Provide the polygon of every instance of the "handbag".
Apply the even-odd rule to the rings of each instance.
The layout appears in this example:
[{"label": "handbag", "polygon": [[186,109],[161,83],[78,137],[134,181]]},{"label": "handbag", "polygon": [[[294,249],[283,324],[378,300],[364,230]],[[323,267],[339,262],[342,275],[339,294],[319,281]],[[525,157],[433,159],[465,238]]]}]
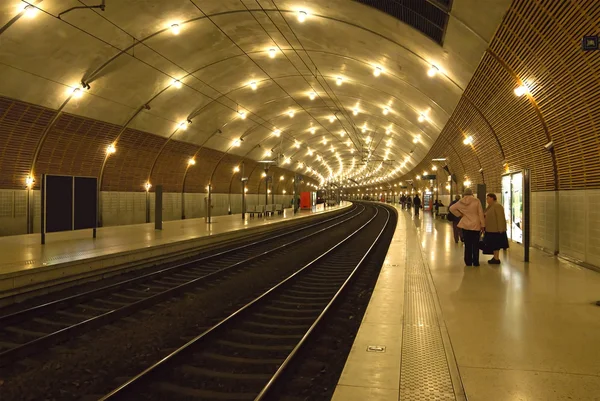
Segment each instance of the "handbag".
[{"label": "handbag", "polygon": [[485,234],[482,234],[479,241],[479,248],[483,253],[485,255],[493,255],[493,250],[491,250],[491,247],[486,243],[485,238]]}]

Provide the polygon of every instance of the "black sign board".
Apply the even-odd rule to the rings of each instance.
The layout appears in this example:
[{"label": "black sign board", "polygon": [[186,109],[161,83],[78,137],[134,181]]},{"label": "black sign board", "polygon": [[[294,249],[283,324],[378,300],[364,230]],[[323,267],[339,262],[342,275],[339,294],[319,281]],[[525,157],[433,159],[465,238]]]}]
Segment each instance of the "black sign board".
[{"label": "black sign board", "polygon": [[46,232],[56,232],[72,230],[73,218],[73,177],[69,176],[54,176],[48,175],[46,178],[46,200],[45,204],[46,212]]},{"label": "black sign board", "polygon": [[94,229],[93,235],[96,239],[97,215],[97,179],[89,177],[79,177],[55,175],[43,175],[42,190],[41,236],[43,245],[45,241],[45,233],[85,229]]},{"label": "black sign board", "polygon": [[423,175],[422,178],[424,180],[434,180],[436,179],[436,175],[432,174],[428,175]]},{"label": "black sign board", "polygon": [[74,230],[96,228],[97,193],[97,178],[79,177],[75,177],[75,183],[74,187],[75,191],[74,196]]}]

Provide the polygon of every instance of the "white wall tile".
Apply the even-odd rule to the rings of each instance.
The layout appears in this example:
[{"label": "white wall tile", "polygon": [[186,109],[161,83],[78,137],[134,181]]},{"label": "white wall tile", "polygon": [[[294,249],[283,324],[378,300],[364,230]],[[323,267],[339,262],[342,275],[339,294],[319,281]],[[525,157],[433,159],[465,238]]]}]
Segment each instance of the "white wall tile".
[{"label": "white wall tile", "polygon": [[559,224],[560,228],[559,241],[561,253],[579,260],[585,260],[586,236],[586,229],[587,225],[586,218],[586,210],[585,191],[560,191],[559,196]]}]

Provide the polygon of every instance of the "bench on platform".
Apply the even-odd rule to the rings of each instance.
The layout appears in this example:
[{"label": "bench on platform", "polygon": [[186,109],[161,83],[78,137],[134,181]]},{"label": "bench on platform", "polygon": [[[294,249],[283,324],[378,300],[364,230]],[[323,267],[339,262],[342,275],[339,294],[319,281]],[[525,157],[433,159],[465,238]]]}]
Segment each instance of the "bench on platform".
[{"label": "bench on platform", "polygon": [[437,213],[437,217],[440,217],[444,219],[447,217],[448,213],[448,207],[442,206],[440,206],[438,211]]},{"label": "bench on platform", "polygon": [[256,213],[259,217],[262,217],[264,210],[262,205],[258,205],[254,206],[255,205],[250,205],[246,207],[246,213],[247,213],[253,218]]}]

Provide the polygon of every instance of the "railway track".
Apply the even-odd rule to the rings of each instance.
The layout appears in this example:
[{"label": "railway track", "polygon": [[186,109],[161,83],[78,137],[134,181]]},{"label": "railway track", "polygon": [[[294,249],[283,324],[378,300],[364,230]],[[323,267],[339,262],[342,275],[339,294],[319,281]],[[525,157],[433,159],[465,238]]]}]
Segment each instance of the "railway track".
[{"label": "railway track", "polygon": [[183,263],[82,293],[39,305],[0,317],[0,366],[46,349],[55,344],[157,304],[167,299],[184,294],[194,288],[203,284],[214,285],[220,280],[224,279],[245,269],[249,269],[274,255],[287,252],[291,248],[317,235],[322,234],[364,213],[366,207],[354,205],[350,210],[332,217],[270,236],[256,241],[218,251]]},{"label": "railway track", "polygon": [[100,399],[101,401],[114,400],[176,400],[183,399],[218,400],[264,400],[320,322],[324,320],[334,304],[349,287],[352,280],[365,262],[382,236],[390,220],[390,210],[385,206],[369,205],[365,215],[366,221],[337,243],[276,285],[209,329]]}]

